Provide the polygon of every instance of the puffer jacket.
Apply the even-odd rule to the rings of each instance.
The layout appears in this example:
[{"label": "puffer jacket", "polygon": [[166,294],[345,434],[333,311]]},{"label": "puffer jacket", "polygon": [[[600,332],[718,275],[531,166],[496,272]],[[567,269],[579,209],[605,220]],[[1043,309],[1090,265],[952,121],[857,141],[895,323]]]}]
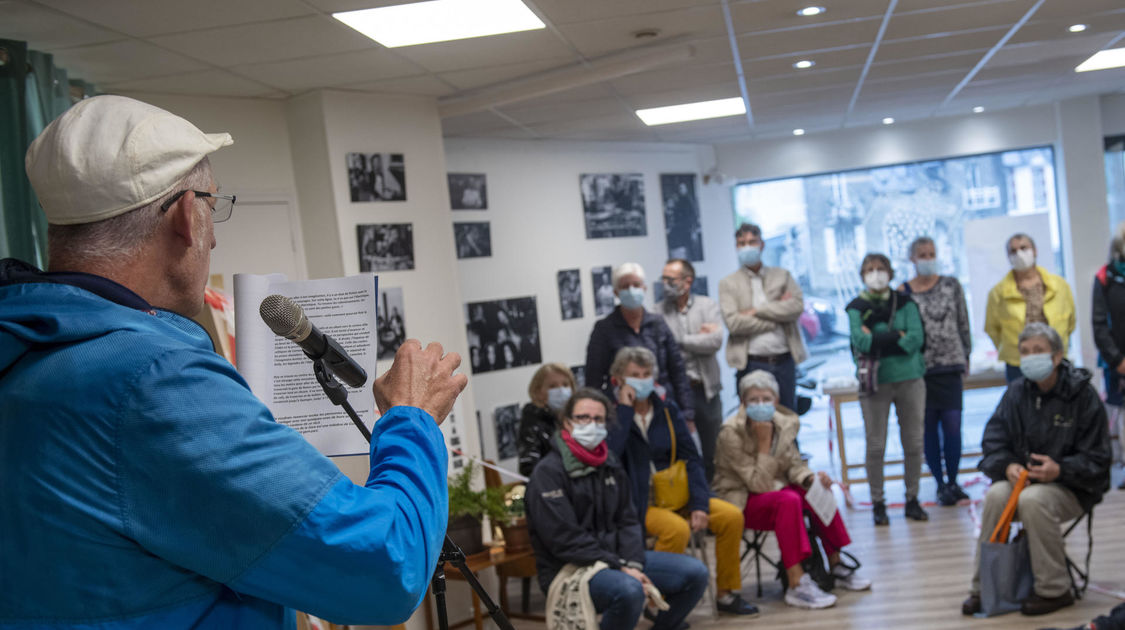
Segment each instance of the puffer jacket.
[{"label": "puffer jacket", "polygon": [[740,508],[744,508],[750,495],[779,490],[790,484],[806,485],[814,474],[803,462],[796,441],[800,425],[798,416],[780,406],[774,416],[773,443],[768,454],[760,454],[758,441],[753,432],[744,407],[740,406],[738,412],[726,420],[719,433],[716,450],[715,473],[712,488],[718,497]]},{"label": "puffer jacket", "polygon": [[1010,385],[985,428],[982,440],[983,457],[979,469],[995,481],[1006,479],[1006,468],[1013,462],[1027,466],[1032,453],[1049,456],[1060,465],[1060,474],[1056,482],[1073,491],[1084,508],[1088,509],[1099,502],[1109,486],[1110,477],[1111,447],[1107,435],[1107,418],[1104,406],[1090,381],[1091,373],[1064,360],[1059,367],[1058,381],[1051,390],[1042,393],[1037,384],[1020,377]]}]

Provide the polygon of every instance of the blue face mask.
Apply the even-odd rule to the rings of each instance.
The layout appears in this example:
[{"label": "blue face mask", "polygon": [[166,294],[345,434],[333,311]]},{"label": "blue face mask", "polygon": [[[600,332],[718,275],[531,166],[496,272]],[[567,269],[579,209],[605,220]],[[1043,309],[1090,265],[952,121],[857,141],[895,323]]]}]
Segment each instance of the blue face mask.
[{"label": "blue face mask", "polygon": [[569,399],[571,398],[572,392],[570,387],[563,386],[549,389],[547,393],[548,397],[547,403],[549,408],[554,411],[560,411]]},{"label": "blue face mask", "polygon": [[623,308],[630,309],[642,308],[644,303],[645,291],[642,287],[629,287],[624,289],[619,290],[618,296]]},{"label": "blue face mask", "polygon": [[1048,353],[1041,353],[1022,356],[1020,362],[1020,369],[1023,375],[1029,380],[1035,382],[1042,381],[1049,377],[1054,368],[1054,363],[1052,355]]},{"label": "blue face mask", "polygon": [[627,385],[631,386],[636,392],[638,399],[644,399],[649,397],[654,391],[654,381],[653,377],[643,378],[626,377],[625,380]]},{"label": "blue face mask", "polygon": [[916,271],[919,276],[930,276],[937,275],[939,270],[939,265],[937,259],[933,259],[929,260],[919,260],[915,262]]},{"label": "blue face mask", "polygon": [[776,411],[774,403],[751,403],[746,406],[747,415],[752,420],[756,422],[768,422],[772,420]]},{"label": "blue face mask", "polygon": [[761,246],[745,246],[743,247],[739,247],[737,251],[738,257],[741,264],[748,267],[756,267],[761,261],[761,254],[762,250]]},{"label": "blue face mask", "polygon": [[591,451],[606,439],[607,431],[604,424],[592,421],[586,424],[574,426],[571,431],[571,437],[586,449]]}]

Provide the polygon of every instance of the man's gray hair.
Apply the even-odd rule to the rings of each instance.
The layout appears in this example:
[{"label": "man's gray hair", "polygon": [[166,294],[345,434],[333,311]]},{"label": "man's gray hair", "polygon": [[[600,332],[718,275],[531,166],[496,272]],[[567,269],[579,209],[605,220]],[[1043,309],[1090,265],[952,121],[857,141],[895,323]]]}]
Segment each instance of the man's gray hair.
[{"label": "man's gray hair", "polygon": [[911,243],[909,247],[909,256],[912,257],[915,255],[917,248],[923,245],[930,245],[936,248],[934,240],[928,236],[920,236]]},{"label": "man's gray hair", "polygon": [[654,379],[658,376],[659,370],[656,364],[656,358],[653,352],[647,348],[642,346],[622,347],[617,353],[610,367],[610,376],[618,376],[622,375],[629,364],[635,364],[644,368],[651,368]]},{"label": "man's gray hair", "polygon": [[1019,239],[1026,239],[1031,245],[1033,249],[1037,250],[1037,247],[1033,238],[1029,235],[1025,233],[1015,233],[1006,240],[1005,245],[1005,253],[1009,252],[1012,241]]},{"label": "man's gray hair", "polygon": [[631,262],[625,262],[613,269],[611,281],[614,290],[618,290],[621,278],[630,275],[634,275],[638,276],[643,284],[645,281],[645,273],[643,267],[637,263]]},{"label": "man's gray hair", "polygon": [[738,383],[740,401],[749,389],[763,389],[771,391],[774,395],[775,399],[779,398],[779,387],[778,382],[773,374],[765,370],[758,369],[751,372],[743,376]]},{"label": "man's gray hair", "polygon": [[1018,343],[1021,344],[1025,341],[1036,338],[1045,338],[1048,342],[1050,346],[1052,354],[1062,353],[1063,349],[1063,343],[1061,338],[1057,331],[1048,325],[1040,322],[1034,322],[1026,325],[1018,337]]},{"label": "man's gray hair", "polygon": [[1125,260],[1125,220],[1116,226],[1111,243],[1110,258],[1111,263],[1117,260]]},{"label": "man's gray hair", "polygon": [[147,205],[104,220],[90,223],[66,225],[49,224],[48,229],[48,252],[53,259],[82,260],[117,260],[133,256],[153,236],[162,219],[161,205],[173,196],[183,190],[204,190],[210,185],[212,178],[212,169],[208,158],[204,158],[167,194]]}]

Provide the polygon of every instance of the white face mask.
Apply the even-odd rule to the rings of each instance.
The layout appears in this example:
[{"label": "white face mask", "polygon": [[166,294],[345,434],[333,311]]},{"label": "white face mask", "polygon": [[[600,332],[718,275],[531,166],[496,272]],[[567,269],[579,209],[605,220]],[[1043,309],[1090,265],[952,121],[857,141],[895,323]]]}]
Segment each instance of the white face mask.
[{"label": "white face mask", "polygon": [[1023,271],[1032,268],[1035,264],[1035,252],[1029,248],[1023,248],[1014,253],[1009,255],[1009,260],[1013,269],[1017,271]]},{"label": "white face mask", "polygon": [[888,272],[884,270],[873,270],[864,274],[864,282],[867,288],[874,292],[883,292],[889,285],[890,277]]},{"label": "white face mask", "polygon": [[590,422],[586,424],[573,427],[571,434],[572,438],[586,449],[591,451],[605,440],[607,433],[605,425],[598,422]]}]

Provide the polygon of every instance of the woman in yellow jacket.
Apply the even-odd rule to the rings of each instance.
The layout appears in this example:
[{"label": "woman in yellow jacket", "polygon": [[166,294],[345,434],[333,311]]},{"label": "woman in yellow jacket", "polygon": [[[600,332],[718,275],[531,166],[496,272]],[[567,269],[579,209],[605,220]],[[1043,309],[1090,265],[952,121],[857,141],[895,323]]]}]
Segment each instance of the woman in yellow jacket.
[{"label": "woman in yellow jacket", "polygon": [[999,358],[1006,363],[1006,376],[1009,383],[1021,376],[1019,365],[1018,335],[1028,323],[1039,322],[1048,324],[1058,332],[1063,341],[1065,354],[1069,338],[1075,327],[1075,308],[1072,293],[1065,279],[1049,272],[1035,264],[1037,252],[1034,242],[1028,234],[1018,233],[1008,239],[1007,249],[1012,271],[991,289],[988,298],[985,321],[985,332],[989,335],[997,349]]}]

